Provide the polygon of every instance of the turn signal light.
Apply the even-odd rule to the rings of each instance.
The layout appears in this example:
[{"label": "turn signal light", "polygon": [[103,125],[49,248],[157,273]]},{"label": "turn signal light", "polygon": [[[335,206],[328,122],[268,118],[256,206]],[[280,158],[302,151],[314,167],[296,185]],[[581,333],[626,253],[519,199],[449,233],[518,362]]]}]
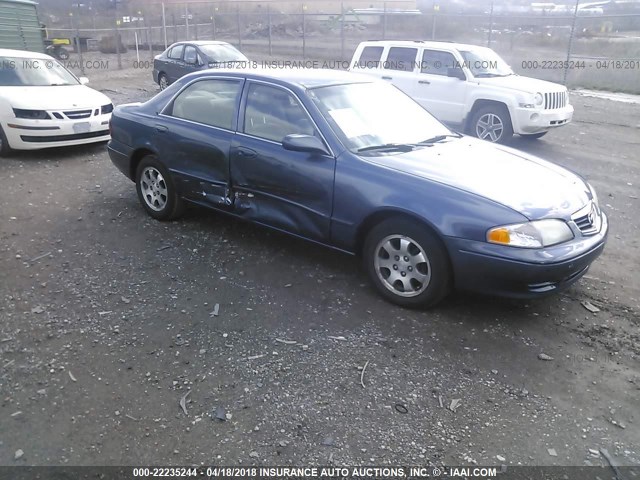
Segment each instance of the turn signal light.
[{"label": "turn signal light", "polygon": [[505,244],[510,244],[510,235],[507,229],[501,228],[497,228],[499,229],[494,229],[489,232],[487,238],[491,242]]}]

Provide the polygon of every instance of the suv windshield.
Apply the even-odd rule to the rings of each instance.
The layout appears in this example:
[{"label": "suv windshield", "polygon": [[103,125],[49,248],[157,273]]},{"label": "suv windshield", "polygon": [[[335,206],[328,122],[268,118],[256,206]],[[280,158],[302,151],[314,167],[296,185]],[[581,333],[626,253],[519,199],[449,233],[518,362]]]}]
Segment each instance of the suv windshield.
[{"label": "suv windshield", "polygon": [[67,69],[54,59],[7,57],[0,57],[0,86],[48,86],[71,85],[78,85],[79,83],[75,76],[70,73]]},{"label": "suv windshield", "polygon": [[208,57],[211,62],[219,62],[224,63],[224,62],[247,61],[247,57],[231,45],[203,44],[205,45],[199,45],[200,50]]},{"label": "suv windshield", "polygon": [[489,48],[479,47],[468,51],[460,51],[466,65],[475,77],[482,77],[507,76],[515,74],[509,66],[499,55]]},{"label": "suv windshield", "polygon": [[310,90],[309,94],[325,117],[334,128],[347,148],[356,151],[362,151],[372,147],[402,145],[414,145],[441,136],[448,136],[453,133],[449,130],[412,99],[390,84],[389,83],[359,83],[320,87]]}]

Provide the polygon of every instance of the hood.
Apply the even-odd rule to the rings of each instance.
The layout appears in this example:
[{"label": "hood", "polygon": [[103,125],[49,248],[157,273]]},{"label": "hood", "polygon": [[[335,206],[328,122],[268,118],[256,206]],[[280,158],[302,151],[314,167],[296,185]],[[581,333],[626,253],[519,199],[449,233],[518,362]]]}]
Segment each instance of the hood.
[{"label": "hood", "polygon": [[94,108],[111,103],[110,99],[102,93],[83,85],[70,85],[66,86],[35,86],[13,87],[0,87],[0,96],[9,100],[9,104],[14,108],[41,110],[65,110],[87,108]]},{"label": "hood", "polygon": [[509,75],[511,76],[501,77],[477,78],[474,80],[479,84],[529,93],[539,93],[565,91],[566,87],[562,85],[542,80],[516,75]]},{"label": "hood", "polygon": [[581,177],[563,168],[538,158],[510,148],[499,146],[470,137],[464,137],[435,144],[431,147],[421,148],[406,153],[362,158],[410,174],[451,186],[483,197],[508,207],[522,214],[531,220],[545,218],[560,218],[569,219],[571,215],[586,205],[591,197],[587,184]]}]

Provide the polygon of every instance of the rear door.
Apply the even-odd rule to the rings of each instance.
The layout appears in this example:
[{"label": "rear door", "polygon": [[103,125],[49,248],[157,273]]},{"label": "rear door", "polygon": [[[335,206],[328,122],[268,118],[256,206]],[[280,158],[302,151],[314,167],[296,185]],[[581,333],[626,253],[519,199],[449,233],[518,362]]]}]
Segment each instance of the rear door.
[{"label": "rear door", "polygon": [[185,45],[183,57],[183,63],[182,67],[183,71],[181,76],[200,70],[200,66],[198,58],[198,53],[196,47],[192,45]]},{"label": "rear door", "polygon": [[171,172],[177,187],[186,198],[205,205],[225,209],[230,207],[229,151],[237,123],[237,113],[244,79],[215,77],[196,80],[185,88],[165,109],[158,117],[155,127],[155,136],[154,141],[161,161]]},{"label": "rear door", "polygon": [[236,197],[234,211],[245,218],[312,239],[325,242],[329,240],[332,209],[335,159],[332,155],[290,151],[283,149],[282,140],[288,134],[302,134],[318,136],[325,143],[320,132],[300,100],[292,91],[273,84],[247,80],[240,110],[238,132],[231,145],[231,173],[232,187]]},{"label": "rear door", "polygon": [[390,47],[387,54],[385,61],[383,62],[382,79],[389,81],[394,85],[409,95],[411,95],[415,81],[414,71],[416,70],[417,62],[418,48],[412,47]]},{"label": "rear door", "polygon": [[182,56],[184,49],[184,45],[176,45],[170,49],[167,55],[166,66],[166,73],[170,83],[172,83],[182,76],[181,74],[182,66]]}]

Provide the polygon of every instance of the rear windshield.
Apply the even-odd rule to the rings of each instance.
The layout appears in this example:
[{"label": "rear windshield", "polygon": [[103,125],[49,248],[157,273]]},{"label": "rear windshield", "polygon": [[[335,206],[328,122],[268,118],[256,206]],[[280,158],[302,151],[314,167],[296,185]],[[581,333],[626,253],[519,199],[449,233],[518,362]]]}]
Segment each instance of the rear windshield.
[{"label": "rear windshield", "polygon": [[79,83],[75,76],[70,73],[67,69],[54,59],[7,57],[0,57],[0,86],[48,86],[71,85],[78,85]]}]

